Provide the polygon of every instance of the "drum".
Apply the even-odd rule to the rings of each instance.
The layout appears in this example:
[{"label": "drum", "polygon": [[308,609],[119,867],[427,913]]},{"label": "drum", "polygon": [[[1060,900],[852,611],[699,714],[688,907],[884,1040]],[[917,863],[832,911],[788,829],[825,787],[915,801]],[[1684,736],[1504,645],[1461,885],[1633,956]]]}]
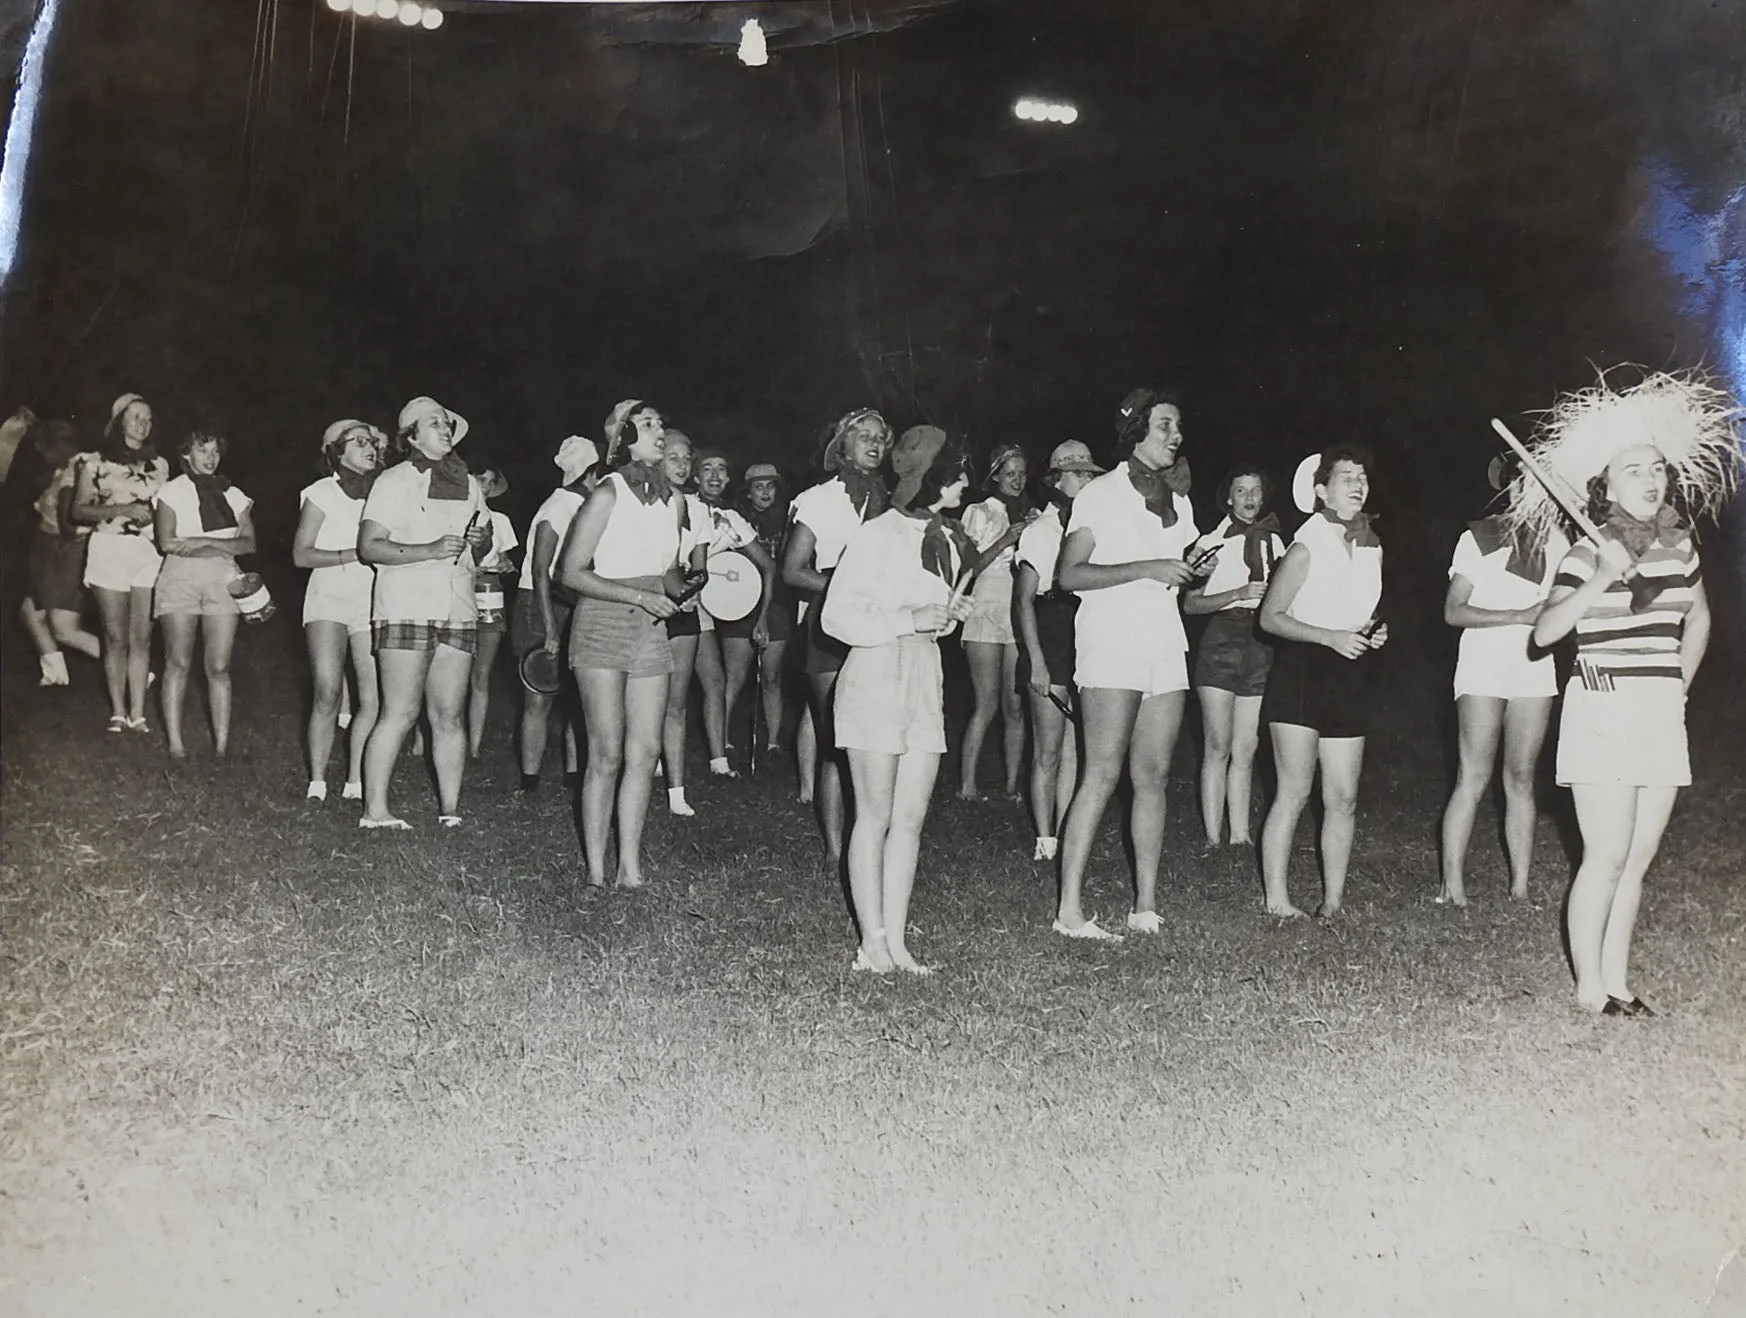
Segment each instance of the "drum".
[{"label": "drum", "polygon": [[708,579],[701,592],[701,603],[711,616],[720,621],[733,622],[747,617],[757,606],[762,596],[762,579],[756,564],[744,554],[735,550],[728,550],[710,556],[707,561]]},{"label": "drum", "polygon": [[227,589],[234,600],[245,623],[259,623],[270,619],[276,611],[276,607],[262,578],[258,573],[248,572],[240,574],[230,582]]}]

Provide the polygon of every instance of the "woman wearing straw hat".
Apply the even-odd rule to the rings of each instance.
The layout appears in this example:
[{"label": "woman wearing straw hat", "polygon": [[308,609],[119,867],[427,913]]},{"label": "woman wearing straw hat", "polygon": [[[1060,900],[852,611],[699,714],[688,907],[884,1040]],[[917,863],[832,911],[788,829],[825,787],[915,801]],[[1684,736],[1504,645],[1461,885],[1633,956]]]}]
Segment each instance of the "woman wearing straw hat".
[{"label": "woman wearing straw hat", "polygon": [[[570,526],[586,501],[599,460],[598,448],[588,438],[576,434],[565,438],[553,460],[563,479],[539,507],[528,532],[528,552],[522,563],[512,624],[511,642],[518,661],[524,663],[531,652],[540,651],[551,665],[557,663],[569,632],[576,595],[556,580],[560,550]],[[557,701],[557,692],[524,679],[519,745],[521,792],[536,791],[545,755],[551,713]],[[577,772],[578,759],[574,728],[566,718],[564,728],[564,766],[567,780]]]},{"label": "woman wearing straw hat", "polygon": [[1124,461],[1090,483],[1075,499],[1055,575],[1060,587],[1077,592],[1075,682],[1079,688],[1085,763],[1063,830],[1060,898],[1054,931],[1072,938],[1119,939],[1084,914],[1081,901],[1085,867],[1106,806],[1125,770],[1133,788],[1130,825],[1135,861],[1135,902],[1126,924],[1135,933],[1156,934],[1162,929],[1155,902],[1165,820],[1168,774],[1187,692],[1186,643],[1177,594],[1195,579],[1184,555],[1198,535],[1187,490],[1187,466],[1178,456],[1182,440],[1180,408],[1171,392],[1138,388],[1125,398],[1117,414],[1118,447]]},{"label": "woman wearing straw hat", "polygon": [[488,509],[492,535],[490,551],[479,564],[475,576],[475,595],[479,606],[478,647],[470,672],[466,722],[469,758],[479,758],[490,704],[490,683],[501,643],[509,625],[503,597],[503,581],[516,569],[511,554],[521,544],[508,515],[488,505],[509,490],[509,481],[495,461],[481,461],[476,475]]},{"label": "woman wearing straw hat", "polygon": [[349,726],[347,773],[341,797],[362,800],[362,760],[365,746],[378,716],[379,701],[375,659],[370,646],[371,598],[376,573],[359,558],[357,546],[365,499],[380,469],[387,438],[377,428],[357,419],[343,419],[330,424],[323,433],[320,456],[331,474],[301,490],[299,518],[293,541],[293,562],[310,573],[304,597],[303,623],[312,676],[313,700],[306,734],[310,773],[306,799],[327,799],[326,773],[345,687],[344,670],[349,655],[356,682],[359,703]]},{"label": "woman wearing straw hat", "polygon": [[1258,633],[1255,614],[1273,567],[1286,552],[1276,518],[1265,512],[1272,484],[1262,468],[1247,462],[1232,468],[1219,483],[1218,503],[1228,510],[1225,518],[1193,547],[1195,556],[1212,555],[1211,575],[1184,596],[1183,613],[1211,615],[1197,651],[1193,677],[1201,709],[1204,742],[1200,778],[1200,804],[1207,848],[1217,848],[1224,839],[1227,812],[1231,845],[1250,846],[1253,763],[1258,746],[1261,703],[1272,659],[1272,648]]},{"label": "woman wearing straw hat", "polygon": [[369,490],[360,522],[358,558],[376,568],[372,605],[372,640],[381,688],[381,711],[365,747],[363,766],[365,804],[360,826],[369,829],[405,829],[411,826],[389,812],[388,795],[392,773],[403,743],[424,707],[431,725],[431,751],[439,795],[439,826],[459,826],[459,796],[466,759],[465,712],[470,672],[478,644],[474,575],[477,561],[490,551],[492,529],[482,490],[456,450],[468,431],[466,419],[423,395],[406,403],[399,415],[393,450],[404,459],[381,474]]},{"label": "woman wearing straw hat", "polygon": [[[1531,632],[1568,544],[1561,532],[1543,546],[1495,515],[1472,522],[1456,543],[1444,608],[1445,623],[1461,629],[1454,684],[1458,734],[1458,775],[1441,824],[1441,888],[1436,902],[1466,906],[1464,863],[1478,807],[1489,785],[1501,744],[1503,755],[1504,833],[1513,897],[1526,897],[1536,824],[1535,778],[1556,689],[1556,675],[1550,654],[1532,647]],[[1504,488],[1508,473],[1501,458],[1494,459],[1488,472],[1494,491]]]},{"label": "woman wearing straw hat", "polygon": [[153,411],[144,398],[130,392],[115,399],[101,449],[80,461],[71,508],[72,521],[90,526],[83,580],[96,599],[103,635],[103,666],[112,713],[107,726],[110,732],[148,730],[144,709],[148,684],[152,611],[152,589],[162,562],[153,540],[154,498],[169,477],[169,468],[153,440]]},{"label": "woman wearing straw hat", "polygon": [[1043,482],[1049,496],[1046,507],[1022,531],[1015,550],[1014,620],[1021,643],[1018,678],[1029,694],[1032,732],[1031,805],[1037,833],[1032,860],[1055,861],[1058,850],[1058,829],[1069,808],[1078,778],[1078,743],[1070,725],[1077,597],[1057,587],[1056,567],[1065,531],[1064,521],[1073,500],[1095,476],[1103,474],[1084,444],[1068,439],[1054,448]]},{"label": "woman wearing straw hat", "polygon": [[1298,529],[1260,604],[1260,629],[1279,640],[1261,708],[1270,729],[1278,791],[1264,822],[1261,852],[1267,911],[1279,917],[1304,917],[1288,896],[1288,865],[1296,828],[1320,767],[1323,814],[1319,844],[1325,894],[1318,913],[1331,918],[1340,908],[1355,828],[1355,807],[1367,731],[1371,684],[1370,654],[1387,643],[1387,627],[1375,616],[1382,590],[1382,549],[1366,514],[1372,458],[1366,448],[1340,444],[1303,460],[1292,483],[1295,503],[1310,516]]},{"label": "woman wearing straw hat", "polygon": [[971,675],[975,703],[963,737],[959,797],[968,800],[980,799],[975,780],[984,741],[998,711],[1002,721],[1006,796],[1016,798],[1026,736],[1017,675],[1019,649],[1012,629],[1013,549],[1024,528],[1037,514],[1025,494],[1028,472],[1025,454],[1017,444],[1005,444],[992,453],[986,484],[992,495],[964,510],[962,525],[982,556],[990,555],[975,577],[972,595],[973,609],[960,634]]},{"label": "woman wearing straw hat", "polygon": [[[843,551],[864,524],[888,508],[889,496],[881,471],[891,443],[891,427],[877,410],[865,407],[842,415],[832,426],[822,450],[821,465],[831,478],[798,494],[791,505],[791,524],[782,559],[782,580],[802,595],[811,719],[816,748],[814,794],[831,870],[841,865],[844,827],[844,801],[833,719],[833,692],[848,647],[820,627],[819,607]],[[802,757],[801,778],[803,800],[809,780],[804,737],[796,739]]]},{"label": "woman wearing straw hat", "polygon": [[256,549],[251,500],[218,471],[229,444],[222,434],[194,430],[176,448],[182,474],[167,482],[158,493],[154,522],[157,545],[165,559],[154,586],[154,612],[164,634],[165,662],[161,693],[169,755],[184,759],[183,706],[196,637],[200,637],[215,754],[227,754],[232,709],[231,658],[240,610],[228,587],[240,575],[235,559]]},{"label": "woman wearing straw hat", "polygon": [[[1633,387],[1615,392],[1607,383],[1561,398],[1543,423],[1534,449],[1537,465],[1588,496],[1588,515],[1599,535],[1576,544],[1561,560],[1548,601],[1533,626],[1533,640],[1545,647],[1574,632],[1578,657],[1563,697],[1556,776],[1571,792],[1584,847],[1565,913],[1579,1006],[1613,1016],[1653,1015],[1628,983],[1631,945],[1646,871],[1654,859],[1679,789],[1691,782],[1685,723],[1686,693],[1707,649],[1711,618],[1689,517],[1717,513],[1735,486],[1740,458],[1734,399],[1700,378],[1655,374]],[[1507,522],[1542,540],[1559,518],[1545,489],[1524,474],[1514,481]]]},{"label": "woman wearing straw hat", "polygon": [[941,514],[958,506],[969,483],[965,461],[939,428],[919,425],[905,432],[892,451],[898,481],[889,510],[866,523],[843,550],[821,609],[823,629],[850,647],[834,691],[836,743],[847,755],[854,789],[855,819],[848,852],[849,881],[860,938],[853,968],[878,973],[931,973],[908,951],[906,936],[920,837],[945,744],[939,638],[971,613],[971,601],[953,588],[975,553],[974,545]]},{"label": "woman wearing straw hat", "polygon": [[750,677],[755,658],[758,676],[758,699],[762,700],[767,754],[771,759],[781,755],[785,720],[784,659],[794,628],[794,599],[775,567],[781,554],[788,521],[781,474],[772,463],[754,463],[747,467],[735,508],[753,529],[758,544],[774,570],[764,581],[758,605],[748,616],[735,622],[718,622],[726,678],[724,722],[731,727],[733,711]]},{"label": "woman wearing straw hat", "polygon": [[606,423],[608,474],[591,493],[563,542],[557,580],[580,596],[569,634],[569,662],[580,693],[588,753],[581,792],[581,820],[589,886],[603,889],[608,883],[608,850],[615,814],[618,827],[616,885],[624,890],[643,887],[641,841],[661,740],[673,655],[663,622],[679,609],[668,593],[669,578],[678,564],[685,509],[682,495],[673,488],[663,464],[665,425],[656,407],[635,398],[617,404]]}]

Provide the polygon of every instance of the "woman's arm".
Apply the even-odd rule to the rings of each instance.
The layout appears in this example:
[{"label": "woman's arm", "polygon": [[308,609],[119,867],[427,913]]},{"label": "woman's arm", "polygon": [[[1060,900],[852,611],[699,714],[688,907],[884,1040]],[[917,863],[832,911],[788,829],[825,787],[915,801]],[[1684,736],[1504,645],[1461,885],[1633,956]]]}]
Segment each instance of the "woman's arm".
[{"label": "woman's arm", "polygon": [[1357,658],[1378,643],[1357,631],[1342,631],[1313,626],[1292,617],[1288,611],[1308,576],[1310,551],[1301,544],[1292,544],[1267,587],[1258,610],[1258,622],[1261,630],[1284,639],[1326,646],[1347,659]]},{"label": "woman's arm", "polygon": [[804,522],[794,521],[790,526],[784,548],[782,559],[782,578],[786,584],[809,595],[816,595],[825,590],[829,579],[827,574],[815,568],[816,535]]},{"label": "woman's arm", "polygon": [[777,569],[774,558],[760,541],[754,538],[742,545],[742,550],[758,569],[760,575],[762,592],[753,628],[753,644],[762,644],[768,641],[768,617],[774,601]]},{"label": "woman's arm", "polygon": [[1681,637],[1679,654],[1684,683],[1688,690],[1705,655],[1711,631],[1711,614],[1704,585],[1700,579],[1693,587],[1693,603],[1686,617]]},{"label": "woman's arm", "polygon": [[1532,639],[1537,646],[1546,649],[1569,634],[1614,581],[1618,580],[1633,562],[1630,552],[1623,544],[1603,536],[1597,543],[1595,566],[1590,576],[1576,587],[1555,585],[1533,625]]},{"label": "woman's arm", "polygon": [[366,508],[366,517],[361,521],[357,545],[357,559],[373,566],[401,565],[445,559],[456,560],[474,543],[479,528],[474,527],[474,536],[446,535],[425,543],[403,543],[395,540],[389,527],[368,517]]},{"label": "woman's arm", "polygon": [[655,618],[664,618],[677,611],[678,605],[661,590],[647,590],[600,576],[592,567],[595,552],[612,514],[617,499],[612,483],[602,482],[590,495],[575,519],[565,539],[558,569],[559,580],[568,588],[590,598],[635,605]]},{"label": "woman's arm", "polygon": [[1088,560],[1095,547],[1095,539],[1089,528],[1081,527],[1067,534],[1062,546],[1056,572],[1056,582],[1060,588],[1077,592],[1107,588],[1141,580],[1154,580],[1168,586],[1182,587],[1194,579],[1192,572],[1181,559],[1147,559],[1118,564],[1090,564]]},{"label": "woman's arm", "polygon": [[167,556],[194,557],[230,557],[255,552],[255,538],[250,509],[238,512],[238,533],[236,537],[182,536],[177,533],[179,523],[176,511],[167,502],[159,501],[154,513],[154,535],[160,552]]},{"label": "woman's arm", "polygon": [[1447,625],[1458,628],[1484,628],[1511,625],[1531,625],[1538,619],[1540,607],[1514,610],[1479,609],[1468,602],[1475,586],[1467,577],[1458,573],[1451,577],[1445,600],[1444,619]]},{"label": "woman's arm", "polygon": [[977,554],[968,567],[969,576],[972,580],[977,577],[1004,552],[1018,541],[1025,528],[1025,523],[1017,523],[1010,526]]},{"label": "woman's arm", "polygon": [[549,522],[540,522],[533,528],[531,552],[531,577],[535,606],[541,620],[542,634],[545,638],[544,648],[548,654],[558,654],[561,639],[556,634],[556,617],[552,591],[551,568],[559,546],[555,530]]},{"label": "woman's arm", "polygon": [[1014,607],[1020,643],[1028,655],[1031,672],[1030,685],[1033,690],[1045,695],[1055,676],[1049,672],[1042,651],[1035,614],[1035,596],[1040,577],[1034,566],[1027,562],[1021,562],[1016,566],[1014,592]]},{"label": "woman's arm", "polygon": [[918,633],[939,631],[946,625],[945,604],[916,606],[902,599],[895,585],[899,565],[892,561],[894,545],[881,529],[865,527],[850,542],[833,575],[822,606],[820,621],[824,631],[853,647],[875,647]]},{"label": "woman's arm", "polygon": [[359,561],[356,546],[334,550],[315,548],[315,541],[325,520],[325,513],[314,501],[306,499],[303,503],[293,541],[293,562],[298,568],[312,569],[339,566]]}]

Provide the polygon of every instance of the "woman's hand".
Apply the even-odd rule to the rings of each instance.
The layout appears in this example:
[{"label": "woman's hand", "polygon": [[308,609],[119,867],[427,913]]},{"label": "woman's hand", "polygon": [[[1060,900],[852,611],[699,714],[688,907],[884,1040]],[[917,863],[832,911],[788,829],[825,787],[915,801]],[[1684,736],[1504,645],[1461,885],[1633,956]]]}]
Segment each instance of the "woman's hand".
[{"label": "woman's hand", "polygon": [[1149,562],[1146,573],[1147,577],[1162,584],[1179,589],[1192,583],[1196,577],[1194,572],[1182,559],[1157,559]]},{"label": "woman's hand", "polygon": [[1260,601],[1266,594],[1267,586],[1265,582],[1248,582],[1230,592],[1231,602],[1235,603],[1253,601]]},{"label": "woman's hand", "polygon": [[1053,683],[1045,661],[1040,650],[1031,650],[1030,655],[1030,670],[1029,689],[1039,697],[1046,698]]},{"label": "woman's hand", "polygon": [[473,526],[465,535],[465,541],[475,552],[475,558],[482,558],[493,542],[494,536],[494,528],[488,520]]},{"label": "woman's hand", "polygon": [[1331,631],[1324,643],[1344,659],[1353,660],[1359,658],[1371,649],[1371,639],[1359,631]]},{"label": "woman's hand", "polygon": [[953,612],[946,603],[933,603],[920,606],[912,610],[912,623],[914,632],[918,635],[930,635],[939,633],[947,629],[954,621]]},{"label": "woman's hand", "polygon": [[1388,629],[1386,623],[1379,623],[1366,638],[1367,644],[1370,649],[1375,650],[1382,648],[1386,643],[1388,638]]},{"label": "woman's hand", "polygon": [[445,535],[427,545],[433,559],[457,559],[468,549],[470,542],[469,537],[457,535]]},{"label": "woman's hand", "polygon": [[118,506],[117,511],[128,522],[137,525],[151,525],[154,520],[154,510],[153,505],[147,502],[134,502]]},{"label": "woman's hand", "polygon": [[635,602],[637,606],[657,620],[669,618],[680,608],[677,603],[663,592],[649,591],[639,591]]},{"label": "woman's hand", "polygon": [[1596,575],[1601,576],[1609,583],[1625,576],[1635,565],[1635,560],[1627,546],[1604,535],[1597,542]]},{"label": "woman's hand", "polygon": [[560,638],[555,635],[547,634],[541,644],[541,650],[549,657],[556,658],[560,652],[561,644]]},{"label": "woman's hand", "polygon": [[770,643],[770,632],[768,618],[761,613],[754,624],[751,634],[751,639],[755,648],[762,649]]}]

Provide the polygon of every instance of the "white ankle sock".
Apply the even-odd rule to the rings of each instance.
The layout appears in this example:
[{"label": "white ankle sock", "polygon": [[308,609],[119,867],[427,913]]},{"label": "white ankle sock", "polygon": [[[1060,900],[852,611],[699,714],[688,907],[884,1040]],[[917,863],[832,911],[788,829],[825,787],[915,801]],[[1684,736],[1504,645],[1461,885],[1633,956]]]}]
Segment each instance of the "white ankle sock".
[{"label": "white ankle sock", "polygon": [[710,771],[715,774],[726,774],[731,771],[728,759],[724,756],[710,758],[709,765]]},{"label": "white ankle sock", "polygon": [[689,805],[685,797],[685,791],[683,787],[667,789],[668,805],[670,813],[686,816],[694,815],[695,811]]},{"label": "white ankle sock", "polygon": [[327,788],[324,780],[311,780],[306,791],[306,799],[312,800],[325,801],[327,797]]},{"label": "white ankle sock", "polygon": [[1051,836],[1040,836],[1036,838],[1033,856],[1033,860],[1052,860],[1058,857],[1058,838]]}]

